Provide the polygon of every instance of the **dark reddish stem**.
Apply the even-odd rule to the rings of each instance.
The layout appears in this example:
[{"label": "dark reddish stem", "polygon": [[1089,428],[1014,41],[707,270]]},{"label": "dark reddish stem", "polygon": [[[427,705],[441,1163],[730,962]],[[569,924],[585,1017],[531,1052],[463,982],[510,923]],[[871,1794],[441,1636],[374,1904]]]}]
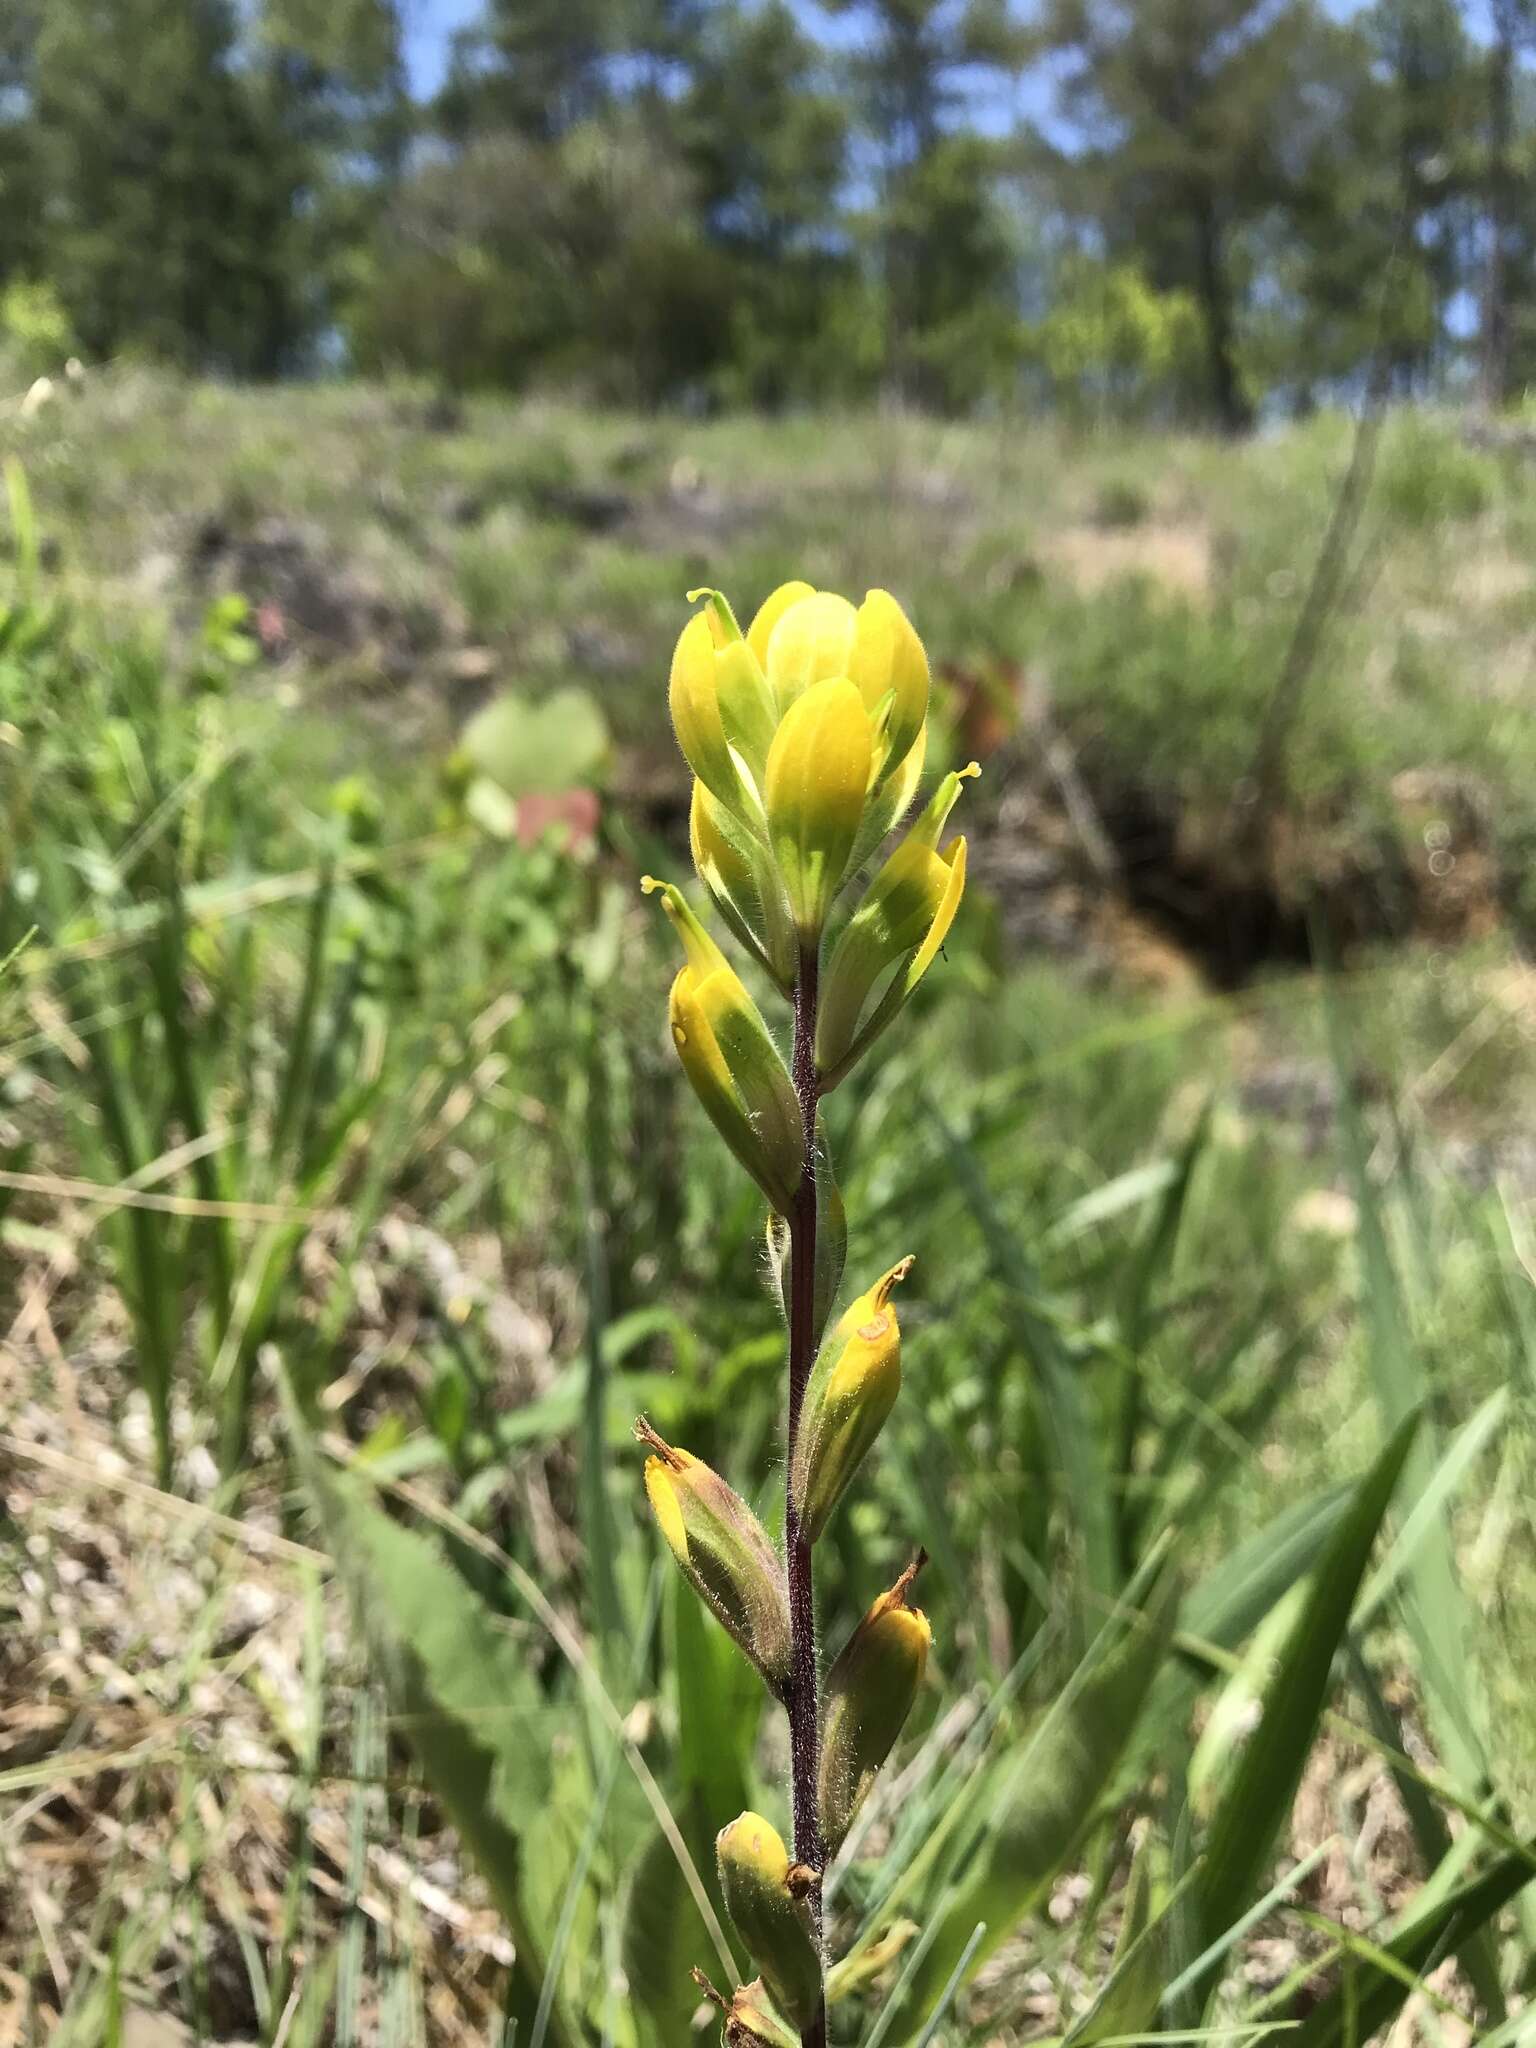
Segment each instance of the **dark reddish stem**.
[{"label": "dark reddish stem", "polygon": [[[803,946],[795,992],[792,1076],[802,1115],[806,1160],[790,1217],[788,1475],[804,1394],[816,1352],[815,1293],[817,1216],[816,1123],[820,1091],[815,1060],[819,967],[818,949]],[[787,1476],[785,1537],[791,1633],[791,1672],[787,1703],[790,1723],[793,1828],[795,1859],[821,1874],[824,1866],[817,1797],[820,1712],[811,1542],[802,1535]],[[813,2021],[801,2031],[802,2048],[826,2048],[826,2018],[824,2002]],[[820,1933],[820,1891],[811,1893],[812,1910]]]}]

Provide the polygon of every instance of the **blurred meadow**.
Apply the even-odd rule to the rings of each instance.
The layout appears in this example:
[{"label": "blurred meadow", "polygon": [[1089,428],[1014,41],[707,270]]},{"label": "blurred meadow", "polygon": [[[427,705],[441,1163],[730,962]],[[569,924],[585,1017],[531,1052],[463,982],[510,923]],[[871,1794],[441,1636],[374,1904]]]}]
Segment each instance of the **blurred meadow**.
[{"label": "blurred meadow", "polygon": [[[1135,156],[1083,234],[1090,151],[1034,119],[955,118],[953,76],[1099,50],[1101,96],[1135,129],[1104,52],[1138,10],[869,7],[818,44],[798,10],[678,9],[664,52],[611,40],[595,101],[529,100],[564,9],[492,7],[429,92],[406,64],[392,7],[351,8],[294,115],[281,347],[253,211],[246,274],[174,237],[176,183],[142,219],[86,189],[85,117],[153,128],[109,71],[154,26],[166,75],[223,10],[59,1],[0,42],[0,187],[21,209],[0,235],[0,961],[0,2047],[686,2044],[720,2032],[689,1971],[742,1980],[714,1869],[714,1835],[744,1805],[786,1824],[786,1732],[656,1541],[630,1432],[638,1412],[782,1516],[784,1321],[767,1280],[761,1197],[710,1137],[665,1024],[676,946],[638,878],[687,876],[689,777],[666,718],[667,668],[695,586],[720,586],[744,618],[782,581],[898,595],[932,663],[928,780],[968,760],[969,893],[902,1026],[825,1105],[858,1272],[916,1257],[902,1296],[905,1387],[860,1487],[818,1550],[822,1634],[835,1644],[921,1545],[934,1650],[891,1766],[822,1884],[838,1950],[829,2038],[865,2046],[1298,2039],[1303,2048],[1503,2048],[1536,2030],[1536,640],[1536,446],[1525,400],[1533,38],[1520,10],[1278,8],[1289,55],[1248,80],[1293,184],[1266,200],[1237,181],[1244,137],[1200,135],[1191,165],[1229,195],[1235,341],[1224,372],[1193,272],[1169,256]],[[729,99],[772,22],[783,160],[728,164]],[[1391,84],[1447,154],[1402,230]],[[1154,7],[1155,15],[1252,52],[1274,28],[1265,9]],[[815,206],[859,216],[843,240],[784,227],[790,172],[818,167]],[[668,208],[732,172],[782,211]],[[880,114],[926,50],[937,126]],[[538,291],[588,260],[588,297],[557,319]],[[143,247],[141,298],[109,259],[102,223]],[[305,10],[272,10],[272,46],[298,52]],[[1382,68],[1413,32],[1441,69]],[[602,210],[628,178],[649,193],[633,222]],[[233,43],[220,92],[268,75]]]}]

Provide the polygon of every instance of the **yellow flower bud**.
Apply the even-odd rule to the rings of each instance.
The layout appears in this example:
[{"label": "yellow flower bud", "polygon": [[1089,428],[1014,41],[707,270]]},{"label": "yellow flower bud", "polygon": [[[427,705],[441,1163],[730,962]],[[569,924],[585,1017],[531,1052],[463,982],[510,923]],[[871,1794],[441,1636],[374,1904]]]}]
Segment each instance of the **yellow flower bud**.
[{"label": "yellow flower bud", "polygon": [[867,1612],[828,1673],[819,1784],[819,1808],[822,1831],[829,1855],[840,1845],[898,1737],[921,1685],[932,1634],[925,1614],[907,1604],[907,1593],[925,1558],[921,1554]]},{"label": "yellow flower bud", "polygon": [[847,1310],[821,1349],[806,1385],[793,1452],[791,1472],[792,1496],[804,1535],[817,1542],[837,1504],[889,1416],[900,1388],[900,1336],[891,1294],[911,1268],[911,1257],[901,1260]]},{"label": "yellow flower bud", "polygon": [[862,823],[873,763],[874,730],[857,688],[844,677],[814,683],[790,705],[780,724],[768,756],[764,793],[770,839],[804,943],[818,936],[847,870]]},{"label": "yellow flower bud", "polygon": [[925,724],[930,684],[929,667],[923,645],[897,601],[885,590],[870,590],[857,614],[854,645],[847,673],[859,689],[867,708],[874,714],[889,695],[891,701],[885,724],[886,748],[878,779],[886,780],[907,757]]},{"label": "yellow flower bud", "polygon": [[758,654],[740,630],[729,603],[719,591],[703,588],[687,593],[689,603],[704,599],[714,653],[715,690],[725,737],[756,778],[760,779],[779,713]]},{"label": "yellow flower bud", "polygon": [[664,1441],[641,1417],[635,1424],[635,1436],[653,1451],[644,1468],[647,1494],[659,1528],[685,1577],[779,1697],[783,1695],[790,1667],[790,1629],[783,1566],[763,1528],[746,1503],[708,1465]]},{"label": "yellow flower bud", "polygon": [[763,1817],[748,1811],[722,1831],[717,1839],[717,1866],[726,1906],[773,2002],[794,2026],[805,2028],[819,2011],[822,1993],[821,1960],[807,1904],[790,1887],[791,1865],[781,1836]]},{"label": "yellow flower bud", "polygon": [[742,758],[734,751],[725,721],[715,640],[709,612],[695,613],[676,642],[670,673],[669,704],[679,746],[693,771],[727,810],[761,830],[761,804],[757,791],[743,773]]},{"label": "yellow flower bud", "polygon": [[805,1154],[800,1108],[788,1071],[751,996],[677,889],[646,876],[641,879],[646,891],[661,890],[664,909],[681,937],[688,960],[672,985],[669,1008],[672,1033],[683,1068],[700,1100],[727,1143],[779,1213],[786,1213],[798,1186]]},{"label": "yellow flower bud", "polygon": [[776,588],[759,608],[748,629],[747,640],[766,673],[768,664],[768,648],[773,630],[784,613],[793,605],[816,594],[812,585],[801,581],[790,581]]},{"label": "yellow flower bud", "polygon": [[[980,773],[975,763],[945,778],[921,818],[885,863],[835,944],[823,976],[817,1038],[817,1060],[824,1088],[834,1087],[903,1005],[936,956],[949,931],[964,891],[966,842],[958,837],[941,851],[936,842],[965,778]],[[871,1016],[865,1019],[866,1004],[877,983],[895,965],[898,970]]]},{"label": "yellow flower bud", "polygon": [[769,850],[733,816],[695,778],[690,813],[690,839],[695,868],[729,928],[786,994],[792,994],[798,963],[798,944],[783,884]]},{"label": "yellow flower bud", "polygon": [[800,597],[780,611],[767,638],[763,664],[781,718],[808,689],[820,682],[849,677],[857,629],[857,614],[848,600],[832,592],[818,592]]}]

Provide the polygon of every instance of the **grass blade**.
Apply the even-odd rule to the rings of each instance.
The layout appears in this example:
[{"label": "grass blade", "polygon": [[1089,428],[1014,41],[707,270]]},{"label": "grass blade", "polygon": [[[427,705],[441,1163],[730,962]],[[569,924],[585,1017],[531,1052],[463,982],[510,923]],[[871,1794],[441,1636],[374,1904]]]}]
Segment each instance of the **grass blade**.
[{"label": "grass blade", "polygon": [[1267,1868],[1294,1798],[1326,1700],[1334,1659],[1343,1639],[1373,1544],[1413,1442],[1419,1418],[1411,1413],[1398,1427],[1356,1492],[1319,1562],[1309,1596],[1293,1628],[1266,1698],[1262,1722],[1246,1747],[1214,1817],[1206,1841],[1199,1883],[1201,1938],[1206,1948],[1215,1943],[1243,1910]]},{"label": "grass blade", "polygon": [[1044,1288],[1030,1258],[994,1204],[981,1164],[969,1143],[950,1127],[933,1101],[924,1094],[923,1103],[945,1146],[954,1175],[976,1222],[995,1276],[1008,1292],[1023,1348],[1037,1376],[1073,1521],[1082,1544],[1087,1589],[1111,1603],[1121,1587],[1115,1495],[1082,1380],[1056,1325],[1042,1309]]},{"label": "grass blade", "polygon": [[1031,1739],[997,1766],[982,1786],[983,1825],[951,1887],[940,1930],[916,1974],[911,1996],[920,2006],[933,1999],[978,1920],[989,1929],[975,1959],[983,1962],[1032,1909],[1076,1850],[1115,1777],[1116,1766],[1133,1733],[1172,1632],[1180,1590],[1176,1574],[1165,1566],[1140,1611],[1123,1609],[1099,1634],[1089,1654]]},{"label": "grass blade", "polygon": [[1509,1855],[1426,1912],[1410,1919],[1384,1947],[1384,1960],[1359,1968],[1354,1959],[1346,1959],[1339,1983],[1327,1997],[1308,2010],[1309,2000],[1300,2001],[1293,2016],[1301,2022],[1289,2038],[1294,2048],[1343,2048],[1378,2037],[1392,2021],[1417,1982],[1445,1956],[1458,1954],[1532,1878],[1530,1855]]}]

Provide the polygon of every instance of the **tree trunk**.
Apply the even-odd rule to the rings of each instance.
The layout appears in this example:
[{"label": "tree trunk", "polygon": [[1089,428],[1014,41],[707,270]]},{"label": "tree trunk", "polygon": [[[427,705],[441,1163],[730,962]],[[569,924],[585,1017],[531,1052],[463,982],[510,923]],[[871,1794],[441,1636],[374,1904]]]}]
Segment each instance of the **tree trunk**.
[{"label": "tree trunk", "polygon": [[1196,279],[1204,326],[1210,397],[1213,415],[1225,434],[1236,436],[1247,433],[1253,425],[1253,411],[1242,388],[1236,357],[1232,291],[1225,244],[1214,195],[1205,190],[1196,195],[1194,205],[1197,268]]},{"label": "tree trunk", "polygon": [[1509,5],[1494,6],[1495,41],[1489,57],[1489,134],[1486,209],[1487,250],[1481,318],[1480,357],[1480,397],[1489,411],[1500,409],[1508,396],[1510,370],[1507,257],[1511,208],[1513,125],[1514,23]]}]

